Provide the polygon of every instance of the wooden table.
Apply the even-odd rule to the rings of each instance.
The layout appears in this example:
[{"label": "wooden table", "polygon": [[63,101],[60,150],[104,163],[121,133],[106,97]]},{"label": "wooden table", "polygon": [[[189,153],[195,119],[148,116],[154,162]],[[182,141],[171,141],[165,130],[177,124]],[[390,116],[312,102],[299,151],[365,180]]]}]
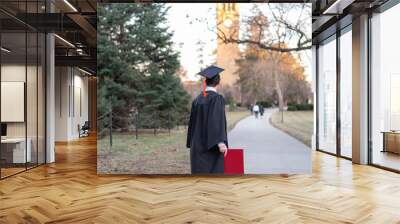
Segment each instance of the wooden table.
[{"label": "wooden table", "polygon": [[383,148],[382,152],[389,152],[393,153],[400,154],[400,131],[384,131],[380,132],[383,134]]}]

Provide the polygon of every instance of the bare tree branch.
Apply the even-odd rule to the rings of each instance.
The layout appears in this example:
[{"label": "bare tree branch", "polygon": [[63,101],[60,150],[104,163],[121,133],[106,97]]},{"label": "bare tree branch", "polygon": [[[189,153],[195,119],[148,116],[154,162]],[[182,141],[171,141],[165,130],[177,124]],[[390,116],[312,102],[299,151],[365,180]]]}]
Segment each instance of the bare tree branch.
[{"label": "bare tree branch", "polygon": [[[309,26],[310,13],[304,15],[304,11],[310,11],[309,7],[305,4],[299,5],[301,7],[293,8],[300,10],[297,20],[293,23],[293,19],[288,18],[288,12],[293,6],[282,4],[274,4],[274,8],[269,3],[268,6],[269,10],[272,17],[268,24],[262,23],[254,18],[261,15],[256,15],[256,16],[247,20],[246,24],[250,26],[258,26],[258,39],[244,38],[234,38],[237,31],[230,35],[225,33],[219,27],[220,24],[217,24],[217,33],[218,39],[222,40],[225,43],[250,44],[255,45],[262,49],[267,50],[281,52],[296,52],[311,49],[312,45],[311,35],[305,32],[305,26]],[[287,47],[289,42],[293,42],[293,38],[296,38],[297,46]],[[267,33],[269,33],[269,40],[260,38],[262,33]]]}]

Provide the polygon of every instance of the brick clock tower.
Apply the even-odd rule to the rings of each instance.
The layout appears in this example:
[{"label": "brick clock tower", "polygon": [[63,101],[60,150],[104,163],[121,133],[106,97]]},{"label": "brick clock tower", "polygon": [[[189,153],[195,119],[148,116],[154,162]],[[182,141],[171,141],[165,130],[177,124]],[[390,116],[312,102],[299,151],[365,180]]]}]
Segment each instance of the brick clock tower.
[{"label": "brick clock tower", "polygon": [[[217,65],[225,69],[223,73],[221,84],[221,89],[232,88],[235,101],[240,102],[240,97],[239,88],[235,84],[239,77],[236,73],[237,68],[236,61],[240,56],[239,48],[237,43],[224,43],[221,38],[218,38],[217,43],[216,59]],[[237,3],[217,3],[217,23],[219,35],[217,36],[223,36],[230,37],[235,39],[239,39],[239,9]]]}]

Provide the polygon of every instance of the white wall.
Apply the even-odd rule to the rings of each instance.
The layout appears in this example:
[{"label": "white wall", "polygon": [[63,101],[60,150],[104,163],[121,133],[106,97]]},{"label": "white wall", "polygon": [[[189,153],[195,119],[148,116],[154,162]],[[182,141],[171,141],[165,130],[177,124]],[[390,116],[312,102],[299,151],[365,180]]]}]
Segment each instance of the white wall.
[{"label": "white wall", "polygon": [[[26,69],[25,65],[11,64],[3,64],[1,67],[1,81],[12,81],[25,82]],[[10,122],[12,123],[8,123],[7,132],[8,137],[25,137],[25,122]],[[7,110],[7,108],[1,108],[1,110]]]},{"label": "white wall", "polygon": [[[23,138],[27,135],[29,147],[31,150],[32,161],[35,162],[37,158],[39,163],[44,163],[45,155],[45,141],[44,137],[45,133],[44,98],[45,100],[44,79],[41,66],[36,67],[31,65],[25,66],[25,64],[9,63],[11,64],[2,64],[1,68],[2,84],[2,99],[9,98],[13,100],[7,106],[2,101],[2,115],[7,114],[19,114],[19,119],[12,122],[6,121],[7,127],[7,137],[12,138]],[[22,85],[19,89],[14,89],[18,86],[12,86],[13,90],[9,90],[5,89],[3,85],[7,82],[25,84],[26,89]],[[19,98],[19,100],[6,95],[9,94],[23,94]],[[24,94],[26,90],[26,100]]]},{"label": "white wall", "polygon": [[[75,137],[73,138],[79,137],[78,128],[77,129],[78,124],[83,125],[85,121],[88,121],[88,77],[86,76],[82,76],[82,73],[75,69],[74,81],[73,86],[74,84],[74,90],[72,98],[74,99],[74,106],[72,109],[71,107],[72,111],[71,128],[72,126],[71,135]],[[77,71],[79,72],[77,76]]]},{"label": "white wall", "polygon": [[70,82],[70,78],[68,74],[68,67],[56,67],[55,70],[55,141],[64,141],[68,140],[68,115],[69,117],[68,108],[69,108],[68,103],[69,98],[68,94],[68,90]]},{"label": "white wall", "polygon": [[[6,82],[14,82],[14,81],[27,83],[25,79],[26,75],[26,68],[28,72],[32,70],[33,68],[32,66],[28,66],[27,69],[25,65],[13,64],[3,64],[1,67],[1,81]],[[8,137],[25,137],[25,130],[26,122],[7,122],[7,133]],[[33,93],[28,92],[27,95],[29,98],[36,97],[36,91]],[[28,114],[28,120],[30,123],[33,119],[34,120],[32,116],[33,114]],[[1,110],[8,110],[8,108],[1,108]],[[30,101],[31,103],[32,99],[27,99],[29,103]],[[36,114],[34,114],[34,119],[35,117],[36,119]],[[27,126],[30,128],[32,125]],[[29,138],[29,134],[28,132],[28,136]],[[24,108],[21,109],[24,110]]]},{"label": "white wall", "polygon": [[79,138],[78,124],[82,126],[88,119],[88,78],[81,72],[78,69],[70,67],[56,67],[56,80],[55,87],[56,85],[55,98],[55,124],[56,128],[55,137],[55,141],[67,141]]}]

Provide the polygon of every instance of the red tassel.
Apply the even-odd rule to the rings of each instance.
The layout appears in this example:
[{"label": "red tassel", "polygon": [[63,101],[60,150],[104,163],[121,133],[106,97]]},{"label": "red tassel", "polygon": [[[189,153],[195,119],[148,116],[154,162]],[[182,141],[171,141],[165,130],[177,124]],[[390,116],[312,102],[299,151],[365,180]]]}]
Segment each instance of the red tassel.
[{"label": "red tassel", "polygon": [[207,85],[206,84],[206,80],[204,80],[203,83],[203,96],[206,97],[207,96],[206,89]]}]

